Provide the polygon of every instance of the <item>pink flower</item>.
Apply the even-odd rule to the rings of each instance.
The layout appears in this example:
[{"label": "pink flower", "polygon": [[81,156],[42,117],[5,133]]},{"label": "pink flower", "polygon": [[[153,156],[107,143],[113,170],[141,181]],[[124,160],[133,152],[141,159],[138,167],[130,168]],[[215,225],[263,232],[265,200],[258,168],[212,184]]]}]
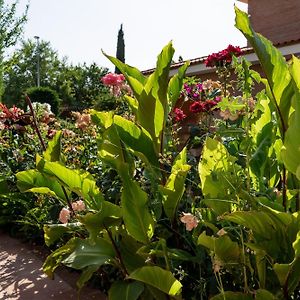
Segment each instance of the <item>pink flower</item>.
[{"label": "pink flower", "polygon": [[59,220],[60,222],[65,224],[68,223],[68,222],[70,218],[70,211],[66,208],[62,208],[62,210],[60,212],[59,216]]},{"label": "pink flower", "polygon": [[113,86],[121,86],[125,80],[125,78],[123,74],[108,73],[104,77],[103,76],[101,80],[104,85]]},{"label": "pink flower", "polygon": [[186,228],[186,230],[190,231],[198,226],[199,221],[196,216],[195,216],[190,213],[183,213],[183,214],[180,219],[181,222],[185,224]]},{"label": "pink flower", "polygon": [[186,116],[182,110],[178,108],[175,108],[174,111],[174,118],[175,122],[177,122],[182,121],[185,117],[186,119]]},{"label": "pink flower", "polygon": [[85,204],[82,200],[78,200],[78,201],[72,203],[72,207],[74,211],[84,211],[86,209]]}]

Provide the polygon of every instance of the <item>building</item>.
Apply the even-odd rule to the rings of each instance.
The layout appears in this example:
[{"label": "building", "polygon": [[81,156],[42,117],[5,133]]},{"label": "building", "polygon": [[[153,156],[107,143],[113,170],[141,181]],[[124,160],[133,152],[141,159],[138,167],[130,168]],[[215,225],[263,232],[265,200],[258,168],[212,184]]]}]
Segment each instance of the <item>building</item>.
[{"label": "building", "polygon": [[[288,60],[292,54],[296,55],[300,55],[300,0],[238,0],[248,4],[248,12],[250,16],[251,23],[255,31],[260,33],[272,41],[276,47],[280,50]],[[202,80],[211,79],[216,80],[215,69],[205,67],[205,61],[207,56],[191,59],[190,60],[190,65],[186,73],[187,76],[194,76],[201,77]],[[254,69],[262,74],[258,59],[252,48],[248,46],[243,48],[242,49],[245,58],[252,63]],[[177,73],[178,68],[184,64],[184,61],[171,65],[170,76],[172,76]],[[150,69],[143,72],[146,75],[152,73],[154,69]]]}]

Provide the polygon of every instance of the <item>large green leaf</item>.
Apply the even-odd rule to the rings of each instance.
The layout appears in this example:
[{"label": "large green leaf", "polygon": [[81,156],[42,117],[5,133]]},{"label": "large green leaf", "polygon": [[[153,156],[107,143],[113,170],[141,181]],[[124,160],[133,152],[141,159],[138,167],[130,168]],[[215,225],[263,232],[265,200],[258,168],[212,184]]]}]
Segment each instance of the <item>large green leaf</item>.
[{"label": "large green leaf", "polygon": [[191,62],[186,62],[185,64],[178,69],[178,73],[176,74],[170,79],[168,87],[168,92],[169,100],[171,108],[173,108],[175,105],[180,96],[181,90],[182,90],[183,80],[185,76],[186,71],[190,63]]},{"label": "large green leaf", "polygon": [[154,148],[152,139],[149,133],[144,129],[139,127],[131,121],[127,120],[120,116],[114,116],[114,125],[115,125],[120,138],[126,146],[133,150],[135,154],[141,158],[145,163],[149,162],[149,163],[159,169],[158,158],[158,153],[156,153]]},{"label": "large green leaf", "polygon": [[113,283],[108,293],[109,299],[110,300],[137,300],[143,291],[144,289],[144,284],[138,281],[134,282],[118,281]]},{"label": "large green leaf", "polygon": [[102,201],[100,211],[95,213],[88,213],[81,217],[80,216],[80,220],[87,230],[89,231],[90,237],[93,241],[96,238],[100,231],[113,225],[118,225],[122,216],[121,208],[119,206],[115,205],[114,204],[107,201]]},{"label": "large green leaf", "polygon": [[129,275],[129,278],[139,281],[143,282],[156,288],[160,290],[169,295],[174,296],[180,295],[182,286],[180,282],[175,278],[171,272],[163,269],[157,266],[145,266],[133,272]]},{"label": "large green leaf", "polygon": [[46,151],[44,151],[43,156],[45,160],[50,161],[61,161],[61,138],[62,134],[61,131],[58,131],[55,135],[52,140],[49,141]]},{"label": "large green leaf", "polygon": [[135,68],[129,66],[110,56],[106,55],[121,71],[132,89],[137,102],[129,98],[128,99],[136,114],[138,124],[141,126],[151,135],[156,153],[160,151],[162,139],[161,135],[167,119],[168,113],[168,93],[169,71],[170,66],[174,52],[174,48],[172,47],[172,43],[167,44],[158,57],[155,71],[148,78],[144,76]]},{"label": "large green leaf", "polygon": [[[215,139],[207,138],[204,145],[203,150],[202,157],[199,163],[198,169],[201,182],[202,193],[208,201],[205,200],[207,205],[215,209],[218,214],[223,213],[230,210],[231,204],[232,201],[240,190],[241,181],[239,175],[242,171],[240,166],[235,163],[235,158],[229,154],[227,150],[223,144]],[[219,199],[214,207],[214,199]],[[225,200],[230,199],[230,202]]]},{"label": "large green leaf", "polygon": [[74,243],[74,247],[72,252],[63,258],[62,263],[67,266],[76,269],[83,269],[91,265],[95,265],[100,266],[107,263],[115,257],[114,249],[110,242],[102,238],[95,239],[92,244],[89,240],[83,240],[76,238]]},{"label": "large green leaf", "polygon": [[76,231],[80,229],[81,225],[80,223],[69,223],[67,224],[48,224],[44,225],[43,229],[44,231],[44,236],[45,244],[49,247],[62,237],[65,233],[72,232]]},{"label": "large green leaf", "polygon": [[112,125],[113,121],[114,112],[113,111],[105,112],[101,112],[94,110],[90,110],[91,118],[94,123],[99,126],[104,130],[108,128]]},{"label": "large green leaf", "polygon": [[281,153],[283,161],[287,169],[291,172],[296,175],[300,181],[299,170],[297,175],[297,171],[300,167],[300,60],[293,56],[291,65],[290,66],[290,70],[295,86],[295,94],[293,100],[295,111],[291,114],[289,122],[289,126],[286,132],[284,141],[284,145]]},{"label": "large green leaf", "polygon": [[216,238],[216,237],[209,236],[204,232],[199,236],[198,240],[198,244],[204,246],[209,249],[216,254],[219,259],[224,263],[239,263],[240,261],[241,250],[237,242],[234,242],[226,235],[221,236]]},{"label": "large green leaf", "polygon": [[66,244],[52,252],[46,259],[43,265],[43,271],[51,278],[53,278],[53,275],[55,270],[61,263],[64,258],[75,250],[77,241],[77,239],[75,238],[69,240]]},{"label": "large green leaf", "polygon": [[50,177],[52,177],[57,180],[68,189],[76,193],[83,198],[90,208],[96,209],[101,208],[101,202],[104,201],[102,194],[96,184],[96,182],[92,175],[86,171],[70,169],[57,162],[49,162],[42,160],[38,163],[37,168],[42,172]]},{"label": "large green leaf", "polygon": [[293,244],[293,249],[294,247],[295,254],[294,258],[292,262],[288,264],[275,264],[273,268],[278,278],[281,285],[288,293],[290,295],[292,294],[299,284],[300,280],[300,230],[297,235],[297,237]]},{"label": "large green leaf", "polygon": [[178,205],[183,195],[185,188],[185,179],[187,174],[190,169],[190,166],[186,164],[186,147],[177,156],[172,167],[171,173],[164,186],[160,186],[160,190],[163,196],[163,206],[166,214],[172,221],[176,215]]},{"label": "large green leaf", "polygon": [[123,217],[126,228],[131,236],[137,240],[143,243],[148,243],[154,232],[154,221],[151,215],[147,206],[148,198],[147,194],[142,190],[138,183],[132,180],[128,174],[128,168],[124,167],[120,174],[122,178],[123,184],[123,189],[121,199],[121,204],[123,213]]},{"label": "large green leaf", "polygon": [[36,193],[47,194],[57,197],[62,200],[66,202],[66,198],[62,188],[58,181],[43,174],[33,169],[34,170],[21,171],[16,174],[17,180],[17,186],[21,192],[32,192]]},{"label": "large green leaf", "polygon": [[272,43],[261,35],[255,32],[251,26],[248,15],[235,7],[236,17],[236,26],[245,36],[255,51],[258,57],[263,70],[267,78],[270,89],[271,95],[270,99],[274,102],[280,125],[283,136],[288,126],[288,120],[290,109],[291,101],[294,91],[289,70],[284,57],[278,49],[272,45]]}]

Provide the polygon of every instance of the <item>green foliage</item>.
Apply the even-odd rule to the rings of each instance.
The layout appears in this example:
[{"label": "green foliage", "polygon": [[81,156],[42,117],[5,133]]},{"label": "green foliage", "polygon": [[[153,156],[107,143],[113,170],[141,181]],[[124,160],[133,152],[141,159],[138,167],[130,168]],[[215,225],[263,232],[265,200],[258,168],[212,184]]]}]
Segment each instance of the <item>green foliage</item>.
[{"label": "green foliage", "polygon": [[59,111],[59,107],[60,101],[57,93],[53,90],[47,87],[33,87],[26,90],[26,93],[31,100],[32,102],[47,103],[51,105],[51,109],[53,113],[57,115]]},{"label": "green foliage", "polygon": [[10,5],[6,4],[4,0],[1,0],[0,3],[0,99],[2,102],[2,96],[4,91],[4,87],[3,80],[4,70],[7,65],[4,59],[4,51],[8,48],[15,45],[23,31],[23,27],[27,20],[28,3],[26,6],[24,13],[19,17],[17,15],[17,7],[18,1],[13,1]]}]

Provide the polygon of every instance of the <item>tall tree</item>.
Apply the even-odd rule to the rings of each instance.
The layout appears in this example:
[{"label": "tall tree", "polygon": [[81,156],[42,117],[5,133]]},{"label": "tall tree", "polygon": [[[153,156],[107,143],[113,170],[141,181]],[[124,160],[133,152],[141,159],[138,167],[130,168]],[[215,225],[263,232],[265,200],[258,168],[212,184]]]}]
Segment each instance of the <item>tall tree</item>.
[{"label": "tall tree", "polygon": [[3,78],[3,73],[5,64],[4,63],[4,55],[5,49],[15,45],[23,30],[23,24],[27,21],[27,17],[28,5],[26,5],[25,11],[19,18],[16,12],[17,8],[18,0],[9,5],[5,4],[5,0],[0,0],[0,102],[4,91]]},{"label": "tall tree", "polygon": [[[121,24],[118,34],[117,48],[116,57],[117,58],[124,63],[125,63],[125,46],[124,39],[123,24]],[[119,69],[116,67],[115,69],[115,73],[119,74],[121,73]]]}]

